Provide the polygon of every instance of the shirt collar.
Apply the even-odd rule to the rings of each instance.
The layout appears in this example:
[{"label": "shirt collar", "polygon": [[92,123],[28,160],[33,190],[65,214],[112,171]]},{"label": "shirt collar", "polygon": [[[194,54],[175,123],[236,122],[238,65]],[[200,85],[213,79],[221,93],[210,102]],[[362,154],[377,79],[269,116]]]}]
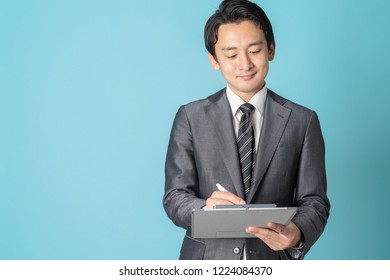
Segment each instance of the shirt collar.
[{"label": "shirt collar", "polygon": [[[264,87],[251,98],[248,103],[252,104],[259,112],[261,116],[263,116],[264,110],[264,106],[267,94],[267,88],[265,84]],[[229,85],[227,85],[226,91],[228,100],[230,104],[233,116],[235,116],[240,106],[246,102],[243,100],[230,89]]]}]

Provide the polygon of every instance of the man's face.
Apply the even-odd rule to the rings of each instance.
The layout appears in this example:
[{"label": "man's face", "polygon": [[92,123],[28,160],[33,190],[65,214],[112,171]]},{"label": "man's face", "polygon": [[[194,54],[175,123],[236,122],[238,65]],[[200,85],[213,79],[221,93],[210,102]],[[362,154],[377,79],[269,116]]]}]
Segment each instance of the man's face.
[{"label": "man's face", "polygon": [[210,62],[215,70],[220,70],[232,91],[238,95],[243,99],[247,101],[264,86],[264,80],[267,74],[269,67],[269,61],[273,60],[275,51],[275,46],[273,42],[268,49],[266,39],[263,30],[250,21],[244,21],[240,23],[224,24],[219,27],[218,34],[218,40],[215,46],[216,59],[209,53]]}]

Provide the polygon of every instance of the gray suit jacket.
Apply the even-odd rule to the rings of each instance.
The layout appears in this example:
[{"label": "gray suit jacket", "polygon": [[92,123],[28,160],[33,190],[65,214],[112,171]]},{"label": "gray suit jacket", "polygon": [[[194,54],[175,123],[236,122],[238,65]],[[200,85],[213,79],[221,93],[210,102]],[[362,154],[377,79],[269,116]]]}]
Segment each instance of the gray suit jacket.
[{"label": "gray suit jacket", "polygon": [[[220,183],[229,191],[243,198],[244,196],[236,140],[233,125],[232,115],[225,88],[208,98],[185,105],[180,108],[175,118],[170,138],[166,161],[165,174],[166,178],[163,202],[165,210],[172,221],[178,226],[187,230],[181,249],[180,259],[242,259],[242,250],[245,244],[248,259],[285,259],[289,256],[283,251],[273,251],[258,238],[236,239],[195,239],[190,236],[191,218],[191,210],[201,208],[206,204],[205,200],[216,190],[216,183]],[[305,240],[302,258],[323,232],[329,214],[330,204],[326,193],[327,189],[325,167],[325,148],[318,118],[315,112],[294,103],[268,90],[265,106],[263,124],[258,147],[254,173],[254,184],[247,198],[247,203],[274,203],[280,207],[297,206],[299,210],[292,221],[300,228]]]}]

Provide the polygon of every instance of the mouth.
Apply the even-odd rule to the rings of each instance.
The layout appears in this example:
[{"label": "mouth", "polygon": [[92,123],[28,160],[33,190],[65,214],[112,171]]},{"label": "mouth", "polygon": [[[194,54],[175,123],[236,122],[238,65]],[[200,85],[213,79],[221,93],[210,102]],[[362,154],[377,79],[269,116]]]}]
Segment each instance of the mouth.
[{"label": "mouth", "polygon": [[237,77],[245,81],[251,80],[257,73],[255,72],[256,73],[251,73],[247,74],[239,75]]}]

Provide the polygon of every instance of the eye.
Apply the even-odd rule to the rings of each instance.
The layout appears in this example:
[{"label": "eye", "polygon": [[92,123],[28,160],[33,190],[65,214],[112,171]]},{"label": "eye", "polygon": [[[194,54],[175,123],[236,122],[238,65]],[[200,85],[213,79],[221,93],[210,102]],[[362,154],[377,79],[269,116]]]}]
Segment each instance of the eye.
[{"label": "eye", "polygon": [[253,54],[257,54],[261,52],[261,50],[251,50],[250,53]]},{"label": "eye", "polygon": [[228,55],[227,58],[229,59],[233,59],[238,56],[235,54],[233,55]]}]

